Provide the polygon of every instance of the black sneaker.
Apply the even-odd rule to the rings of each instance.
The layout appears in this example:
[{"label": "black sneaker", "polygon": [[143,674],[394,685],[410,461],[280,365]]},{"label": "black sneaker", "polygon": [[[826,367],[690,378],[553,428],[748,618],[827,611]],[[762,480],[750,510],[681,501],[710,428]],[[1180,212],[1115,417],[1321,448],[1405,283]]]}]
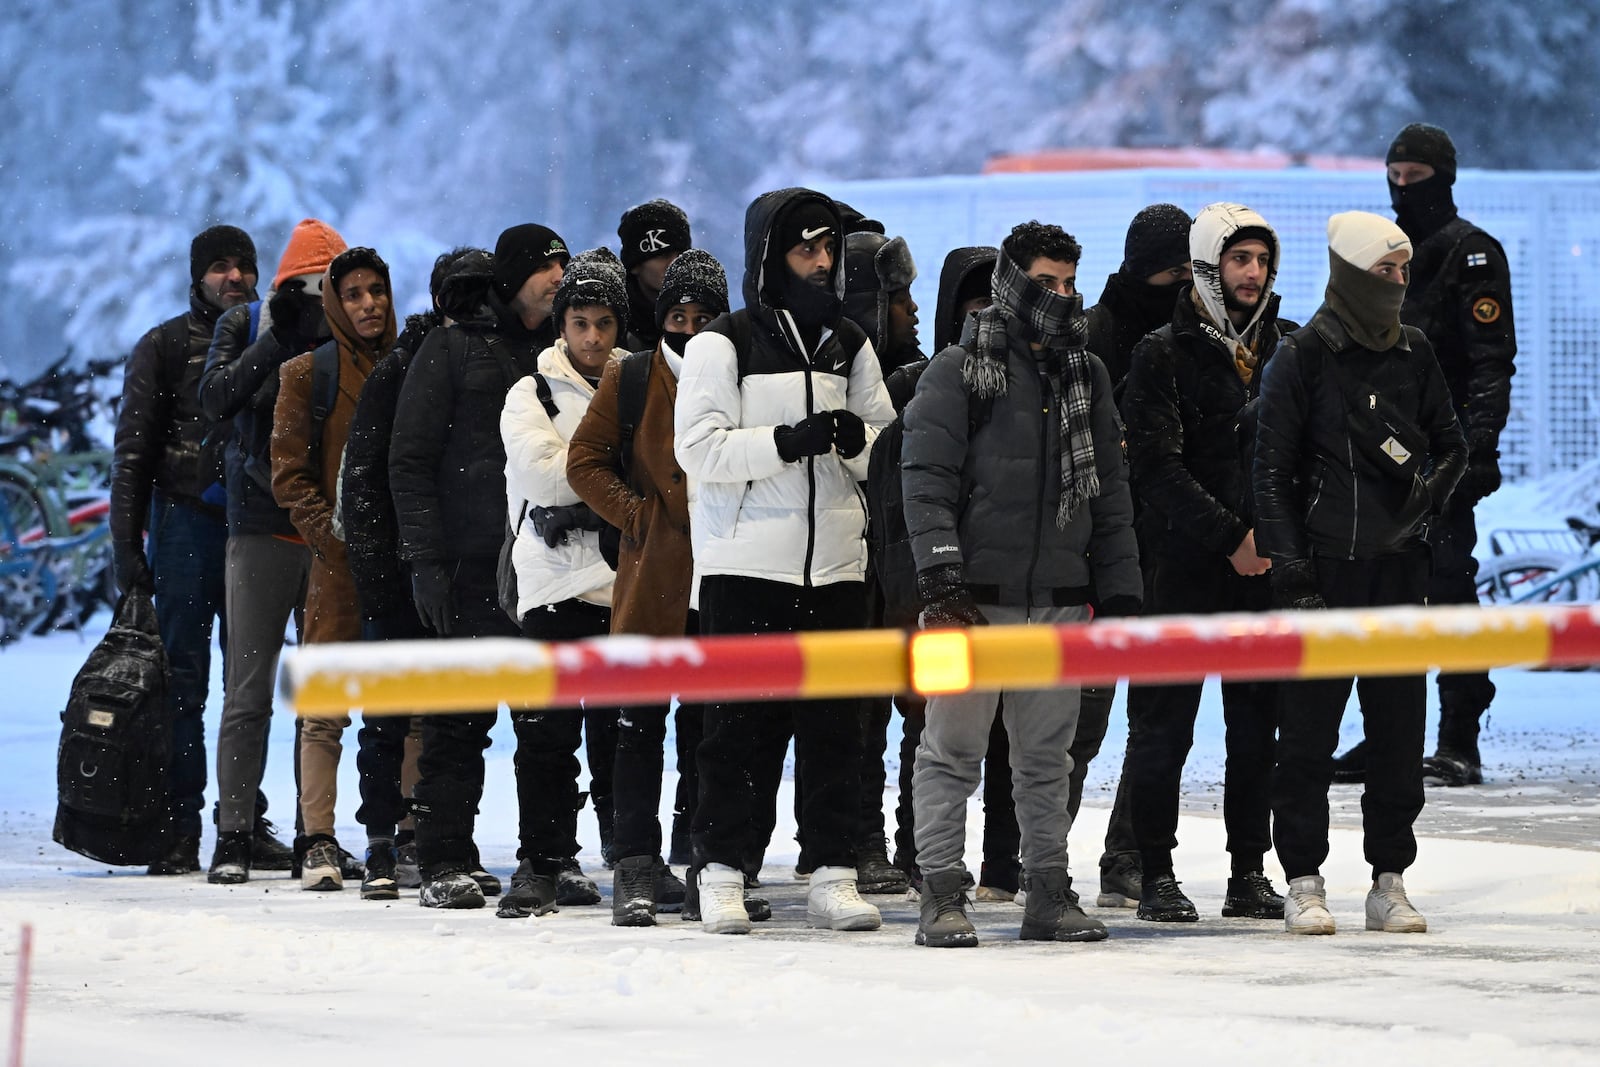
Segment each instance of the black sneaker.
[{"label": "black sneaker", "polygon": [[179,835],[172,839],[170,847],[164,856],[148,865],[147,874],[155,876],[175,876],[196,873],[201,869],[199,859],[199,835]]},{"label": "black sneaker", "polygon": [[1147,875],[1142,879],[1142,891],[1136,914],[1140,920],[1159,922],[1198,922],[1198,914],[1193,903],[1179,888],[1180,884],[1171,874],[1151,877]]},{"label": "black sneaker", "polygon": [[1476,751],[1469,752],[1445,748],[1441,746],[1433,756],[1424,759],[1422,766],[1424,782],[1428,785],[1451,787],[1460,787],[1484,784],[1481,762]]},{"label": "black sneaker", "polygon": [[903,894],[908,889],[908,880],[904,872],[889,862],[884,838],[879,836],[861,844],[857,850],[857,888],[859,893],[876,895]]},{"label": "black sneaker", "polygon": [[251,835],[249,831],[229,831],[219,833],[208,873],[207,881],[212,884],[241,884],[249,881],[252,862]]},{"label": "black sneaker", "polygon": [[341,847],[338,850],[341,875],[346,880],[360,880],[364,878],[366,873],[364,864],[351,853]]},{"label": "black sneaker", "polygon": [[292,868],[294,855],[292,847],[284,843],[277,835],[277,831],[273,824],[264,818],[258,818],[249,836],[251,867],[256,870],[269,871],[288,871]]},{"label": "black sneaker", "polygon": [[1334,759],[1332,782],[1339,784],[1361,784],[1366,781],[1367,765],[1364,740]]},{"label": "black sneaker", "polygon": [[530,860],[522,859],[511,878],[511,888],[501,899],[496,912],[498,918],[524,918],[547,914],[557,910],[557,880],[555,872],[535,874]]},{"label": "black sneaker", "polygon": [[1108,868],[1104,857],[1101,864],[1100,889],[1096,901],[1097,907],[1108,908],[1131,909],[1138,906],[1142,893],[1142,865],[1138,854],[1115,854]]},{"label": "black sneaker", "polygon": [[687,887],[667,863],[657,860],[655,875],[655,902],[657,912],[674,913],[681,911],[687,894]]},{"label": "black sneaker", "polygon": [[485,899],[478,885],[466,872],[457,870],[424,877],[419,896],[419,904],[424,907],[446,909],[475,909],[484,907]]},{"label": "black sneaker", "polygon": [[366,856],[365,875],[361,884],[360,897],[364,900],[394,900],[399,898],[399,887],[395,877],[396,851],[392,844],[386,841],[369,846]]},{"label": "black sneaker", "polygon": [[1271,880],[1260,870],[1232,876],[1228,879],[1226,898],[1220,913],[1225,917],[1241,917],[1263,919],[1282,919],[1284,915],[1284,898],[1276,892]]},{"label": "black sneaker", "polygon": [[660,867],[655,857],[646,855],[621,858],[614,866],[612,913],[611,925],[622,927],[646,927],[655,925],[656,895]]},{"label": "black sneaker", "polygon": [[585,874],[575,858],[563,859],[556,883],[556,902],[564,906],[582,906],[599,904],[602,898],[596,883]]},{"label": "black sneaker", "polygon": [[418,889],[421,885],[421,876],[417,853],[417,846],[414,837],[409,839],[396,838],[397,858],[395,872],[396,885],[402,889]]}]

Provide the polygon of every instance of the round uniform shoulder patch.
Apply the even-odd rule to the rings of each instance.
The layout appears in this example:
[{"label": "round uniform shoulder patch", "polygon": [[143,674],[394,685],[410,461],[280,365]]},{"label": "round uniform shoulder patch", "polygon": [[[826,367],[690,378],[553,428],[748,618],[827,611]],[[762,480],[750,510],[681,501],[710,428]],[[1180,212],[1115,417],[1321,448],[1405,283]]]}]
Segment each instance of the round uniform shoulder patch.
[{"label": "round uniform shoulder patch", "polygon": [[1478,300],[1472,305],[1472,316],[1479,324],[1487,325],[1492,324],[1501,317],[1501,305],[1494,299],[1486,297]]}]

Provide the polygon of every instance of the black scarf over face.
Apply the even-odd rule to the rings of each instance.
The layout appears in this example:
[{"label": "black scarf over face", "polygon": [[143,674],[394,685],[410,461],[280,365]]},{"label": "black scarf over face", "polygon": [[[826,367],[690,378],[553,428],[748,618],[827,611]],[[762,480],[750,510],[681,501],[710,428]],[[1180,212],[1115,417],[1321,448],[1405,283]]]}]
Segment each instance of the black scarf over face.
[{"label": "black scarf over face", "polygon": [[[783,258],[779,257],[777,269],[781,279],[777,287],[778,306],[788,310],[800,328],[808,332],[837,326],[844,304],[831,285],[827,287],[818,286],[796,275]],[[842,269],[836,264],[834,270]]]},{"label": "black scarf over face", "polygon": [[1458,215],[1454,204],[1451,184],[1437,174],[1431,178],[1403,186],[1389,182],[1390,197],[1398,225],[1414,243],[1419,243],[1440,229]]},{"label": "black scarf over face", "polygon": [[1401,338],[1400,309],[1408,288],[1356,267],[1330,250],[1330,276],[1325,295],[1325,302],[1358,343],[1369,350],[1381,352],[1391,349]]}]

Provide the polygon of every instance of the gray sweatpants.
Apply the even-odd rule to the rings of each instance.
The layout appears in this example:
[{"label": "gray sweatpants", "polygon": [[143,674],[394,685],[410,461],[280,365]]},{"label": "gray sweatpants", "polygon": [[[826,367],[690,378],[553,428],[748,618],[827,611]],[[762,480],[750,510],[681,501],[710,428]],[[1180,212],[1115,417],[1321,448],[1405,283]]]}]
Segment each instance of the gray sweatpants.
[{"label": "gray sweatpants", "polygon": [[[917,752],[913,784],[913,801],[918,862],[924,874],[964,869],[967,802],[977,789],[1000,692],[974,692],[928,697],[925,726]],[[1049,690],[1005,690],[1002,716],[1010,742],[1010,757],[1016,813],[1021,832],[1021,863],[1028,872],[1067,868],[1069,775],[1073,764],[1069,752],[1076,730],[1080,696],[1077,686]],[[993,624],[1085,622],[1089,614],[1085,606],[1032,608],[980,605],[984,616]]]},{"label": "gray sweatpants", "polygon": [[218,823],[220,831],[250,830],[254,824],[257,792],[262,778],[278,663],[288,620],[294,614],[299,633],[311,558],[308,546],[269,535],[229,536],[226,547],[226,615],[230,644],[225,669],[224,702],[217,743]]}]

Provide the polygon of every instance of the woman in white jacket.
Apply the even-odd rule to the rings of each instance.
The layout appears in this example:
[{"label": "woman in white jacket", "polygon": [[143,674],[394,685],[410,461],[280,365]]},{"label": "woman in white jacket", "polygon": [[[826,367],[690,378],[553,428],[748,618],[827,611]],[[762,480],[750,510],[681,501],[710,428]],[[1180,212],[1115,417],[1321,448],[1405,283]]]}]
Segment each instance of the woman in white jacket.
[{"label": "woman in white jacket", "polygon": [[[615,346],[628,308],[622,265],[604,248],[580,254],[571,261],[554,299],[552,313],[560,338],[538,357],[538,372],[521,380],[509,391],[500,420],[505,449],[509,514],[517,530],[512,555],[517,577],[517,610],[523,635],[537,640],[562,641],[608,634],[614,573],[600,552],[602,522],[572,489],[566,477],[568,442],[586,411],[607,362],[626,353]],[[586,733],[592,796],[604,846],[609,845],[611,776],[616,741],[617,708],[523,710],[513,713],[520,829],[519,866],[497,912],[504,918],[547,913],[557,905],[599,904],[601,894],[578,865],[577,814],[586,796],[578,790],[577,746]]]}]

